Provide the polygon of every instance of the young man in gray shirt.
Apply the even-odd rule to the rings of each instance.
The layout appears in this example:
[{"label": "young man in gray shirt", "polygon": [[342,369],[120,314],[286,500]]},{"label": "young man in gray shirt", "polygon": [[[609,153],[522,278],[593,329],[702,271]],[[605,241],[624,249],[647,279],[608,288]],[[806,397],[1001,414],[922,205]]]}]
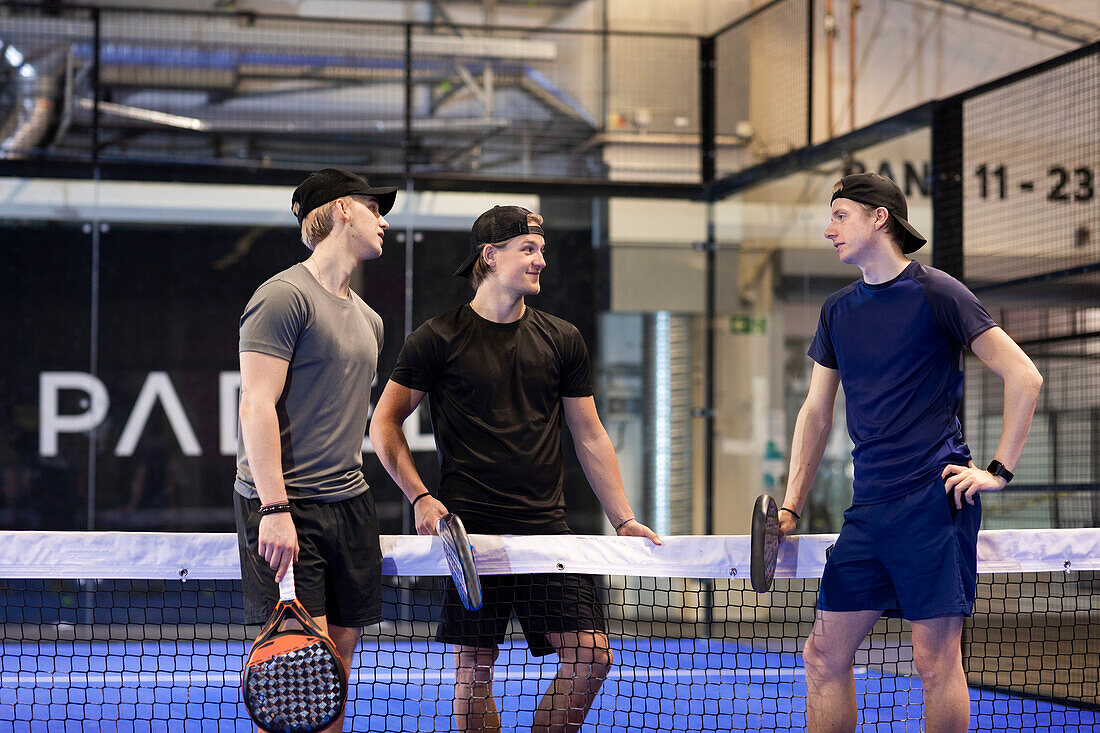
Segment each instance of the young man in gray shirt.
[{"label": "young man in gray shirt", "polygon": [[[381,557],[374,501],[362,473],[362,444],[367,428],[370,392],[383,339],[383,320],[350,288],[350,277],[360,261],[379,258],[388,224],[384,218],[395,202],[396,187],[373,187],[358,175],[332,168],[314,172],[294,191],[291,208],[301,227],[302,242],[312,251],[310,257],[269,279],[255,291],[240,320],[241,426],[234,495],[247,623],[263,623],[278,601],[277,583],[294,561],[296,595],[308,612],[330,636],[349,668],[362,628],[381,619]],[[328,730],[341,730],[342,716]]]}]

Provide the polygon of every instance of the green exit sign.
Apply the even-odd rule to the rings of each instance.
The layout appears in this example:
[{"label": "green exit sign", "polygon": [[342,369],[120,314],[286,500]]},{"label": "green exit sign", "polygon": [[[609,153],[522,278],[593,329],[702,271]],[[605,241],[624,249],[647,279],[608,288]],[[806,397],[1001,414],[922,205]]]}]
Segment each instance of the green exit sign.
[{"label": "green exit sign", "polygon": [[730,332],[734,334],[765,334],[767,329],[767,316],[758,316],[734,315],[730,317]]}]

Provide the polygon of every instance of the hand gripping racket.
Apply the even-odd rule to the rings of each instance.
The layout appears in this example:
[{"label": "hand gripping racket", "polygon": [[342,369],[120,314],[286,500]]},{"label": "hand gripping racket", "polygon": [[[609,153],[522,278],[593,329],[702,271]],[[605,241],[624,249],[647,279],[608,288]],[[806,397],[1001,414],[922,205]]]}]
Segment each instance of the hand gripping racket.
[{"label": "hand gripping racket", "polygon": [[751,525],[750,570],[751,585],[754,591],[761,593],[770,591],[773,581],[779,546],[779,524],[777,507],[771,496],[762,493],[756,500],[753,511]]},{"label": "hand gripping racket", "polygon": [[448,565],[462,604],[469,611],[480,610],[483,604],[482,589],[473,554],[473,549],[463,525],[458,516],[453,513],[448,513],[439,519],[436,532],[442,541]]},{"label": "hand gripping racket", "polygon": [[[296,598],[291,564],[279,585],[280,600],[251,648],[244,670],[242,684],[245,705],[251,717],[261,729],[274,733],[313,733],[327,727],[339,716],[345,705],[348,690],[346,669],[331,639],[319,628]],[[289,619],[295,619],[304,628],[279,630],[280,623]]]}]

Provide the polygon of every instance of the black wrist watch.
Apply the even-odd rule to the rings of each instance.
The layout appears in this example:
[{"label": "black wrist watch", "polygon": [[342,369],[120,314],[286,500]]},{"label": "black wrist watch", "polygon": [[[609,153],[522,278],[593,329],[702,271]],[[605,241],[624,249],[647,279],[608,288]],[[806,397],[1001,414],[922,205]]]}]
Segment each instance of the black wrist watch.
[{"label": "black wrist watch", "polygon": [[1012,479],[1014,474],[1010,471],[999,461],[994,459],[990,463],[986,470],[994,476],[1002,478],[1007,485]]}]

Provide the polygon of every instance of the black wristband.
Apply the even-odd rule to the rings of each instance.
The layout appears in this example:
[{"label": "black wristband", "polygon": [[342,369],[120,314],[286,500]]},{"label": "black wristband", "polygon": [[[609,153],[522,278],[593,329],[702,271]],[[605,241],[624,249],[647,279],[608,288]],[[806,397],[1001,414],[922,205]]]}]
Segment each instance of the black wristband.
[{"label": "black wristband", "polygon": [[1002,478],[1007,485],[1013,478],[1014,474],[1010,471],[998,460],[994,459],[990,463],[986,470],[989,473],[996,477]]},{"label": "black wristband", "polygon": [[419,495],[411,502],[410,506],[415,508],[415,504],[420,500],[425,497],[430,496],[430,492],[424,492]]},{"label": "black wristband", "polygon": [[789,513],[795,517],[796,521],[800,520],[800,515],[793,510],[785,506],[781,506],[779,511],[785,511]]},{"label": "black wristband", "polygon": [[619,525],[618,525],[613,528],[617,532],[624,526],[628,523],[632,521],[636,521],[635,517],[631,517],[621,522]]},{"label": "black wristband", "polygon": [[287,502],[267,505],[259,507],[258,514],[262,517],[272,514],[283,513],[287,513],[291,511],[290,503]]}]

